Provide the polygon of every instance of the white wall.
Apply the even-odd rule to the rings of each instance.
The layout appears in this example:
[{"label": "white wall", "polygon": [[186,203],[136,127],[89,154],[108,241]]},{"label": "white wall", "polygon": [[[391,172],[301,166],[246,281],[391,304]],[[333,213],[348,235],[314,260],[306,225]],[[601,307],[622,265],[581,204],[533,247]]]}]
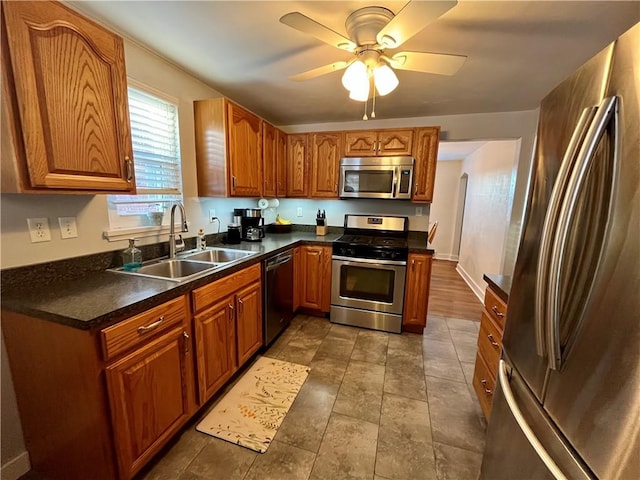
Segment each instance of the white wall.
[{"label": "white wall", "polygon": [[469,284],[479,298],[483,299],[486,283],[482,278],[484,273],[503,273],[505,247],[510,231],[509,227],[516,179],[517,160],[521,147],[519,141],[488,142],[488,143],[463,160],[462,171],[468,174],[468,182],[459,258],[458,270]]},{"label": "white wall", "polygon": [[462,160],[445,160],[437,162],[433,201],[430,208],[430,213],[429,217],[430,223],[438,222],[437,232],[432,244],[436,252],[435,258],[447,260],[456,260],[458,256],[453,254],[454,238],[454,233],[458,211],[458,198],[459,182],[462,171]]}]

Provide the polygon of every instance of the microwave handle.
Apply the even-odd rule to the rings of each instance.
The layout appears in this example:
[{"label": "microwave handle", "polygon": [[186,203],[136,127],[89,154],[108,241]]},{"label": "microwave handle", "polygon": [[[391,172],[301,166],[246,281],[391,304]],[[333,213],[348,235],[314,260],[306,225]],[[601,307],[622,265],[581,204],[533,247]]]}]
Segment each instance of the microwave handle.
[{"label": "microwave handle", "polygon": [[395,166],[397,167],[394,168],[394,172],[392,184],[392,198],[396,198],[396,194],[400,177],[400,167]]}]

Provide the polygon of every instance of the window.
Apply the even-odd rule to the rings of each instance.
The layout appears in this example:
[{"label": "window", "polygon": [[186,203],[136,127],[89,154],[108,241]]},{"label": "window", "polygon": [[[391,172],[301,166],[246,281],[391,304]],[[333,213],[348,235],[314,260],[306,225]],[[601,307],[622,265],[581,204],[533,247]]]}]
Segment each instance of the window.
[{"label": "window", "polygon": [[174,202],[182,200],[182,183],[179,141],[177,101],[169,99],[160,93],[130,82],[128,91],[131,133],[132,139],[137,195],[108,195],[110,229],[106,237],[117,236],[117,231],[135,229],[157,231],[159,225],[168,225],[167,215],[163,215]]}]

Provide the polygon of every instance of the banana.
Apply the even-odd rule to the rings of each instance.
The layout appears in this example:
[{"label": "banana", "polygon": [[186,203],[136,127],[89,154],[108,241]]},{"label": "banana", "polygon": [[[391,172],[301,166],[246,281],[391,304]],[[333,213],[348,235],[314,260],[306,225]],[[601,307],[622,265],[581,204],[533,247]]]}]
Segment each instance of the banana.
[{"label": "banana", "polygon": [[283,218],[278,214],[276,217],[276,224],[284,225],[288,225],[291,224],[291,221]]}]

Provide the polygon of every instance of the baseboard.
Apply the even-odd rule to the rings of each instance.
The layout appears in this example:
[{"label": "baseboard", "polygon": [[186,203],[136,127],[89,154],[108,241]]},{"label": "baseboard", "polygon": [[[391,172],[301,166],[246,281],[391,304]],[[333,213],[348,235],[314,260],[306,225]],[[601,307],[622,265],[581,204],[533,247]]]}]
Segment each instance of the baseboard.
[{"label": "baseboard", "polygon": [[437,253],[434,255],[434,259],[440,260],[453,261],[458,261],[458,255],[448,254],[443,254]]},{"label": "baseboard", "polygon": [[463,279],[482,303],[484,302],[484,293],[485,289],[476,284],[467,272],[461,267],[458,262],[456,269]]},{"label": "baseboard", "polygon": [[31,468],[28,452],[25,451],[1,467],[1,476],[2,480],[16,480],[20,477],[28,472]]}]

